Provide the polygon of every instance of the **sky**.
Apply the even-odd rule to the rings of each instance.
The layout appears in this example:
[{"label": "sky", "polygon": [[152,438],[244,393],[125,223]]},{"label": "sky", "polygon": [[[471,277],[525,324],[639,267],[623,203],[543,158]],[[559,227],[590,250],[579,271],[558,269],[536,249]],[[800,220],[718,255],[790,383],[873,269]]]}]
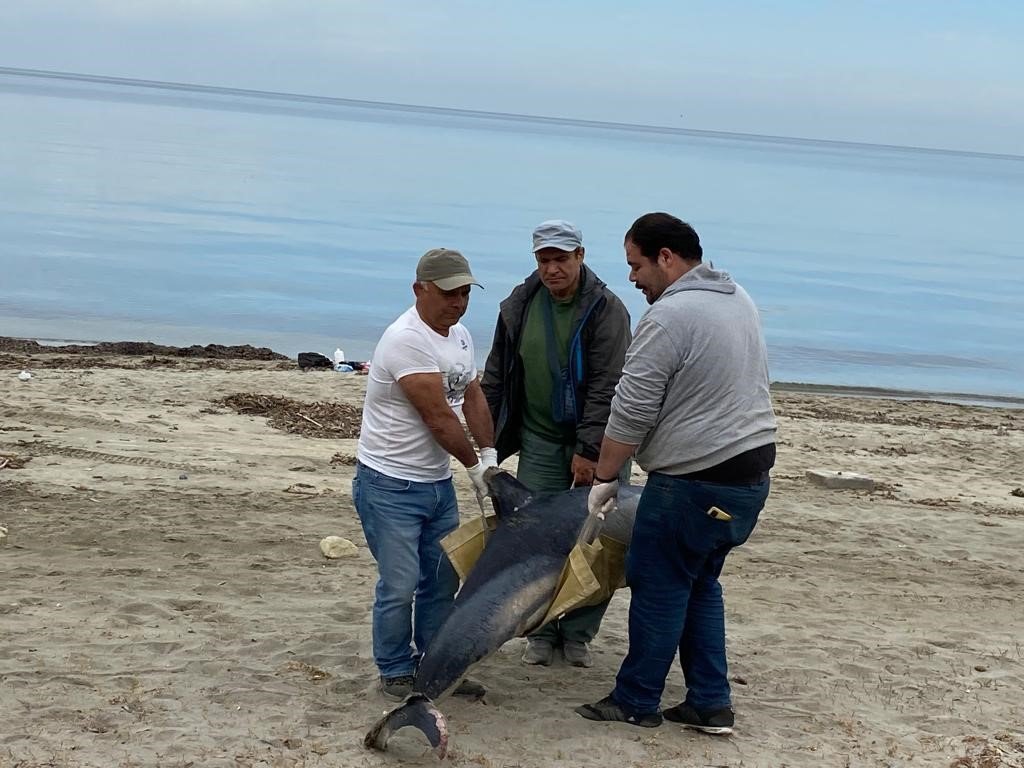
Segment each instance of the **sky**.
[{"label": "sky", "polygon": [[61,71],[447,107],[711,130],[1024,155],[1024,3],[1014,0],[778,0],[774,2],[617,0],[518,0],[506,3],[452,0],[5,0],[0,5],[0,66]]}]

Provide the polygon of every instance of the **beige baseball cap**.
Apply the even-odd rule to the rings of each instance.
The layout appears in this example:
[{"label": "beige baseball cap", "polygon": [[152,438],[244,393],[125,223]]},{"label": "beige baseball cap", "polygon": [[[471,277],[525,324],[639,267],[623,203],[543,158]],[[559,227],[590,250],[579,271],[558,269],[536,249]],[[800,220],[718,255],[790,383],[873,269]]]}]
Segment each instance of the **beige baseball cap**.
[{"label": "beige baseball cap", "polygon": [[417,281],[434,283],[440,290],[449,291],[468,285],[475,285],[482,288],[472,275],[468,261],[461,253],[455,250],[444,248],[436,248],[428,251],[420,258],[416,271],[416,277]]}]

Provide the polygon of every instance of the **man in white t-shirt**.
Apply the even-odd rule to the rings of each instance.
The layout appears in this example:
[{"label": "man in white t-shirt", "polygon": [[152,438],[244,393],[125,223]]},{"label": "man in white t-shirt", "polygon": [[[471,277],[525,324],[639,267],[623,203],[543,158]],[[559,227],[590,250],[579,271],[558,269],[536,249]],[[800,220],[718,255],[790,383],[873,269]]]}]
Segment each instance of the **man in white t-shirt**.
[{"label": "man in white t-shirt", "polygon": [[[477,377],[472,337],[459,321],[466,311],[472,285],[477,285],[466,259],[457,251],[441,248],[428,251],[419,261],[413,286],[416,303],[387,328],[377,345],[370,365],[352,496],[369,547],[379,566],[373,611],[373,651],[383,694],[400,700],[410,693],[418,661],[451,607],[458,584],[457,577],[439,541],[460,524],[450,462],[452,455],[466,467],[479,501],[489,494],[483,470],[497,464],[491,416]],[[479,685],[465,680],[453,693],[478,697],[485,692]],[[481,450],[479,458],[462,426],[461,415]]]}]

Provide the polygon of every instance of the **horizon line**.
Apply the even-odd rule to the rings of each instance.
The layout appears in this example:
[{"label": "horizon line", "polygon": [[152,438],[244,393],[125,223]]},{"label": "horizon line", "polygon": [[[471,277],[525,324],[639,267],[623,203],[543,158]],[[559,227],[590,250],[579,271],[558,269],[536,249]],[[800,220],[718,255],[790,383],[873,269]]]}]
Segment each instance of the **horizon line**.
[{"label": "horizon line", "polygon": [[424,113],[481,120],[487,119],[638,133],[688,136],[711,139],[735,139],[768,143],[797,143],[849,149],[860,148],[980,157],[993,159],[1024,160],[1024,155],[975,150],[865,142],[859,141],[726,131],[616,122],[523,113],[512,113],[351,98],[223,86],[132,78],[60,71],[0,66],[0,75],[6,76],[65,81],[224,96],[240,96],[271,101],[288,101],[381,110]]}]

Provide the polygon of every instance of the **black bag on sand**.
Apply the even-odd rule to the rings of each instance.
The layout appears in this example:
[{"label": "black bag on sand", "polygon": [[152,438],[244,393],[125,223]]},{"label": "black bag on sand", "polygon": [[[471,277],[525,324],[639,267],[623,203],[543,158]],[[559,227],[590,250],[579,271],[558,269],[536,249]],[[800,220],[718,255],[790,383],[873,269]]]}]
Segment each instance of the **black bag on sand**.
[{"label": "black bag on sand", "polygon": [[332,360],[322,354],[314,352],[303,352],[298,354],[297,360],[299,368],[303,370],[312,369],[329,369],[333,370],[334,364]]}]

